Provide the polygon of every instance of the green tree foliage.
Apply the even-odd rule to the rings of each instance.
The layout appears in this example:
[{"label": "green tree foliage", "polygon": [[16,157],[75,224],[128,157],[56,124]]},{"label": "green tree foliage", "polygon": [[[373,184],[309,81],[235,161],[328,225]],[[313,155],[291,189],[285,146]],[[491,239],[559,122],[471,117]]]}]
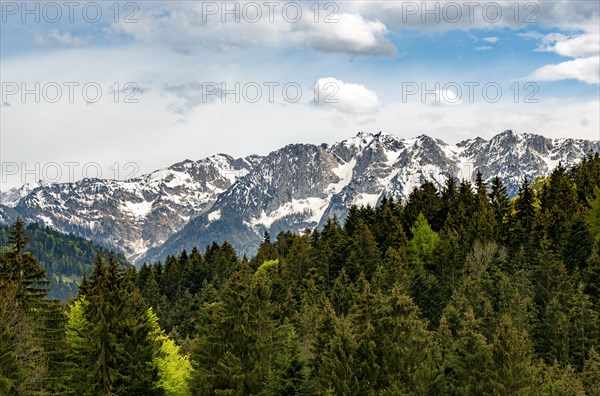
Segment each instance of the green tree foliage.
[{"label": "green tree foliage", "polygon": [[494,177],[492,181],[489,196],[492,211],[494,216],[496,227],[496,238],[500,241],[505,242],[508,240],[510,225],[510,201],[507,192],[507,188],[503,184],[500,177]]},{"label": "green tree foliage", "polygon": [[519,328],[517,323],[513,322],[511,316],[505,314],[500,317],[496,331],[493,338],[492,349],[492,369],[490,373],[492,389],[494,394],[501,394],[505,395],[534,393],[533,392],[538,374],[534,359],[533,346],[526,330]]},{"label": "green tree foliage", "polygon": [[281,335],[281,331],[272,317],[274,309],[270,300],[270,287],[263,277],[253,277],[249,265],[242,265],[225,287],[221,296],[215,301],[205,303],[201,310],[199,332],[194,344],[192,356],[196,364],[196,373],[194,387],[199,394],[258,394],[266,380],[273,363],[272,347]]},{"label": "green tree foliage", "polygon": [[454,380],[451,384],[452,388],[456,390],[458,394],[485,394],[491,392],[491,384],[487,377],[489,371],[491,371],[493,358],[492,351],[492,347],[484,335],[480,334],[478,320],[476,319],[472,310],[468,310],[460,320],[460,329],[457,333],[457,339],[454,344],[454,349],[449,359],[448,364],[453,373]]},{"label": "green tree foliage", "polygon": [[159,348],[154,325],[148,316],[146,306],[141,296],[134,286],[131,272],[121,270],[114,256],[110,255],[107,265],[99,254],[96,260],[88,294],[76,302],[71,311],[66,333],[70,348],[69,356],[74,360],[72,362],[82,376],[72,376],[72,386],[78,394],[103,395],[162,394],[162,390],[158,385],[158,370],[152,359],[158,354]]},{"label": "green tree foliage", "polygon": [[415,266],[425,267],[431,264],[433,253],[439,241],[437,233],[432,230],[423,214],[420,213],[411,229],[411,233],[413,237],[408,244],[408,258],[410,263]]},{"label": "green tree foliage", "polygon": [[583,384],[587,395],[596,396],[600,395],[600,356],[594,347],[592,347],[589,352],[581,375]]},{"label": "green tree foliage", "polygon": [[[27,244],[24,250],[35,256],[40,267],[48,272],[46,277],[49,282],[49,298],[54,299],[66,300],[71,297],[77,297],[77,285],[81,280],[83,274],[91,274],[95,257],[100,250],[106,258],[109,251],[81,237],[70,234],[64,234],[48,227],[44,227],[34,223],[22,225],[23,233],[27,234]],[[10,232],[10,227],[6,225],[0,225],[0,246],[8,243]],[[117,256],[120,263],[127,263],[125,258],[120,252]]]},{"label": "green tree foliage", "polygon": [[600,187],[596,186],[594,190],[593,196],[587,197],[588,208],[586,214],[586,220],[589,226],[590,233],[595,240],[600,239]]},{"label": "green tree foliage", "polygon": [[157,367],[158,373],[158,379],[157,386],[164,391],[165,396],[187,396],[192,395],[191,384],[193,369],[187,355],[182,355],[179,347],[175,342],[165,335],[158,325],[158,319],[150,307],[147,312],[148,319],[152,328],[152,335],[160,345],[158,353],[154,355],[153,362]]},{"label": "green tree foliage", "polygon": [[599,395],[600,240],[597,230],[600,157],[592,154],[569,172],[560,166],[548,177],[538,178],[532,186],[525,178],[516,198],[510,201],[500,178],[493,178],[489,187],[479,172],[473,184],[449,179],[439,192],[431,182],[413,190],[404,203],[383,196],[378,207],[352,207],[343,225],[331,218],[322,227],[297,234],[282,231],[274,242],[267,233],[255,258],[238,257],[230,243],[212,244],[202,253],[195,248],[157,263],[144,263],[138,271],[121,266],[115,256],[99,254],[89,275],[82,278],[77,299],[66,310],[64,305],[46,299],[47,278],[26,244],[26,227],[16,223],[0,255],[0,393],[9,395],[36,394],[93,395],[472,395],[487,394],[510,395]]}]

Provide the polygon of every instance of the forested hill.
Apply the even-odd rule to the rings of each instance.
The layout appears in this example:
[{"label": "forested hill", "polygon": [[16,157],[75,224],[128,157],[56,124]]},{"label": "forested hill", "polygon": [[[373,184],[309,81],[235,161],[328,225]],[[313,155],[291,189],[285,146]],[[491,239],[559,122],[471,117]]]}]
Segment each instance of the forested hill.
[{"label": "forested hill", "polygon": [[479,174],[476,183],[451,179],[440,189],[428,182],[413,190],[406,201],[385,199],[376,207],[352,207],[342,225],[332,218],[322,227],[299,234],[285,231],[274,240],[266,233],[255,257],[239,257],[230,243],[214,243],[202,252],[195,248],[138,269],[120,267],[113,256],[96,258],[90,278],[83,278],[77,299],[67,306],[45,299],[45,279],[33,255],[26,253],[20,221],[11,230],[7,249],[0,254],[0,381],[0,395],[75,395],[79,396],[304,395],[570,395],[600,395],[600,156],[589,156],[568,172],[560,163],[548,177],[522,181],[516,198],[510,200],[506,186],[498,176],[488,186]]},{"label": "forested hill", "polygon": [[[107,255],[108,250],[81,237],[70,234],[65,234],[48,227],[41,226],[31,222],[25,228],[25,236],[28,240],[27,251],[32,253],[37,259],[42,268],[47,269],[50,283],[49,298],[67,300],[69,296],[77,296],[77,285],[81,280],[83,272],[90,275],[97,252]],[[0,247],[5,246],[8,239],[10,225],[0,225]],[[122,264],[126,263],[125,257],[121,254],[117,254],[117,260]]]},{"label": "forested hill", "polygon": [[511,200],[500,177],[485,185],[480,174],[475,184],[450,180],[439,191],[431,182],[414,189],[405,203],[388,198],[377,207],[353,207],[342,225],[330,219],[322,230],[307,230],[304,234],[280,233],[274,241],[266,234],[255,258],[238,257],[229,242],[168,257],[164,264],[142,265],[136,280],[142,295],[158,315],[160,325],[185,347],[196,370],[191,383],[197,394],[268,395],[414,395],[550,394],[571,395],[600,395],[600,158],[596,153],[568,172],[561,164],[547,177],[522,181],[517,197]]}]

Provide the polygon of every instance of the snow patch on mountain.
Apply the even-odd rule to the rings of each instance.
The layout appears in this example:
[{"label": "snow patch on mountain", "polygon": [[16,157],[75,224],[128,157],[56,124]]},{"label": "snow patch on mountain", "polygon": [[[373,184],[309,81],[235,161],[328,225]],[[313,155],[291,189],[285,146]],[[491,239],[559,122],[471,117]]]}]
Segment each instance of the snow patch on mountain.
[{"label": "snow patch on mountain", "polygon": [[137,202],[125,201],[121,206],[121,210],[129,213],[135,217],[140,218],[144,218],[149,214],[152,209],[153,202],[149,202],[145,201]]},{"label": "snow patch on mountain", "polygon": [[219,209],[208,214],[208,220],[210,221],[214,221],[219,220],[221,216],[221,212]]}]

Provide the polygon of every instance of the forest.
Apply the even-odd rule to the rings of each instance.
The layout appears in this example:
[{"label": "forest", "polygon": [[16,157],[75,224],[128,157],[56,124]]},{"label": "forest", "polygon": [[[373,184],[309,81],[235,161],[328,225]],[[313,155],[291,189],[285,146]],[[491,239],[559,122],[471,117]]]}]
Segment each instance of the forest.
[{"label": "forest", "polygon": [[[65,300],[77,296],[78,284],[81,280],[84,273],[91,273],[96,255],[100,253],[106,258],[110,250],[73,234],[65,234],[46,226],[42,226],[35,223],[30,223],[25,226],[24,232],[27,236],[27,244],[24,250],[33,254],[36,258],[39,265],[46,270],[50,288],[48,296],[51,299]],[[0,250],[6,247],[9,238],[10,226],[0,224]],[[126,264],[126,258],[120,252],[115,255],[121,263]]]},{"label": "forest", "polygon": [[255,257],[239,256],[228,242],[182,252],[159,263],[144,263],[139,270],[124,264],[117,255],[99,253],[86,264],[92,271],[84,273],[76,297],[65,302],[48,297],[49,285],[46,272],[40,265],[43,247],[33,253],[26,249],[30,230],[19,221],[11,227],[0,255],[0,395],[600,395],[600,155],[588,155],[571,170],[559,165],[546,177],[523,180],[517,196],[510,200],[499,176],[487,186],[479,172],[474,183],[450,178],[441,189],[426,181],[403,201],[386,198],[376,207],[352,207],[343,223],[332,217],[321,229],[281,233],[272,239],[267,232]]}]

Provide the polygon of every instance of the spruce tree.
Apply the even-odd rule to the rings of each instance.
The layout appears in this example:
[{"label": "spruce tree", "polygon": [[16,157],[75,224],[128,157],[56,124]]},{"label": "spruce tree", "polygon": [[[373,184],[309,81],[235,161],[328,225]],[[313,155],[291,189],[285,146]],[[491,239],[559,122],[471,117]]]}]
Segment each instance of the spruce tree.
[{"label": "spruce tree", "polygon": [[455,351],[449,364],[455,375],[455,382],[453,386],[457,391],[458,394],[485,394],[491,392],[491,387],[487,377],[491,369],[493,360],[492,349],[485,336],[480,333],[478,321],[475,317],[472,310],[468,310],[461,319],[461,330],[458,331],[457,338],[455,345]]},{"label": "spruce tree", "polygon": [[412,266],[419,267],[429,267],[432,263],[433,253],[439,241],[439,237],[436,232],[432,230],[423,214],[419,214],[414,224],[411,228],[411,233],[413,237],[408,244],[408,259]]},{"label": "spruce tree", "polygon": [[581,373],[581,380],[584,386],[587,395],[592,396],[600,396],[600,354],[596,353],[596,348],[592,347],[587,355],[583,370]]},{"label": "spruce tree", "polygon": [[349,276],[353,279],[357,279],[358,276],[362,271],[369,280],[377,269],[381,260],[381,255],[376,241],[366,223],[361,220],[357,224],[354,233],[351,238],[350,253],[348,259]]},{"label": "spruce tree", "polygon": [[492,180],[489,196],[493,213],[494,215],[496,227],[496,235],[499,240],[503,242],[507,241],[509,231],[510,213],[510,201],[508,197],[507,190],[500,177],[496,176]]},{"label": "spruce tree", "polygon": [[492,348],[492,358],[493,362],[490,371],[491,383],[494,394],[505,394],[503,395],[532,393],[534,389],[537,375],[538,375],[533,358],[533,347],[528,334],[525,330],[521,329],[514,323],[509,315],[502,315],[500,319],[493,339]]}]

